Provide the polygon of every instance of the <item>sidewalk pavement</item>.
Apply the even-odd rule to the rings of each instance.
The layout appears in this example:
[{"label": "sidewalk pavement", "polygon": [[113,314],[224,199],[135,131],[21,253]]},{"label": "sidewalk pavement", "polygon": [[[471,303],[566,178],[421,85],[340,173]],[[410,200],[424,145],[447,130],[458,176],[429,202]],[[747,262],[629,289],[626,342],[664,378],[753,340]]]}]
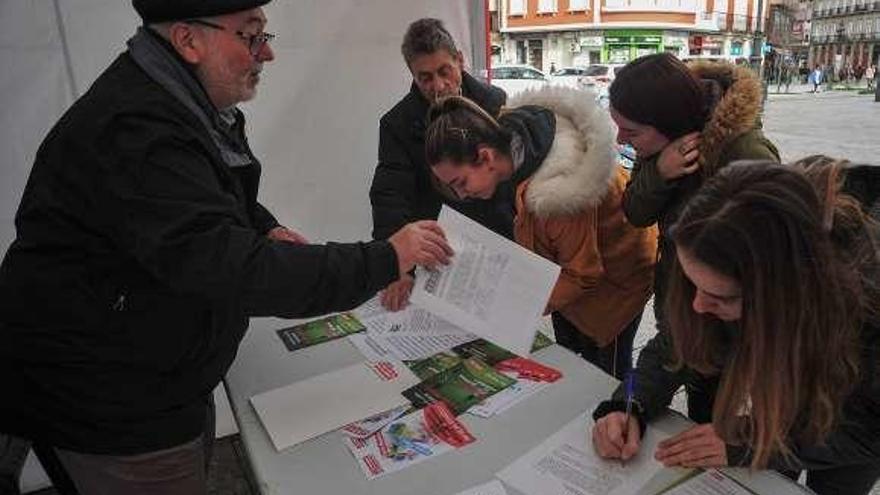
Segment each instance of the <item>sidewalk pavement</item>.
[{"label": "sidewalk pavement", "polygon": [[[813,92],[813,85],[805,83],[792,83],[786,92],[786,88],[784,84],[779,92],[779,86],[775,84],[771,84],[767,86],[767,91],[768,95],[803,94]],[[819,86],[818,93],[833,92],[859,94],[859,91],[866,89],[868,85],[863,81],[854,85],[848,89],[844,89],[845,84],[839,83],[823,84]]]}]

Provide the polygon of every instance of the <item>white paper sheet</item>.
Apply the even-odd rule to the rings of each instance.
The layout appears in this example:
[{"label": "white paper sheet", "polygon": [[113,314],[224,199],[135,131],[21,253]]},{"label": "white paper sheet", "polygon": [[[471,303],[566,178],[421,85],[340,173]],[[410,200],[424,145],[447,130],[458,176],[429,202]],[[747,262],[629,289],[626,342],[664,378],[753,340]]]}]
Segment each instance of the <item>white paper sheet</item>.
[{"label": "white paper sheet", "polygon": [[458,345],[475,340],[475,336],[469,334],[465,335],[459,334],[442,334],[434,335],[428,334],[422,335],[404,334],[396,335],[392,334],[376,338],[376,342],[388,349],[391,354],[400,360],[415,360],[422,359],[447,350]]},{"label": "white paper sheet", "polygon": [[670,490],[664,493],[664,495],[751,495],[754,493],[719,471],[714,469],[710,469],[690,479]]},{"label": "white paper sheet", "polygon": [[380,294],[378,294],[373,297],[350,312],[363,323],[367,320],[382,314],[389,313],[381,304]]},{"label": "white paper sheet", "polygon": [[397,360],[396,356],[391,353],[387,348],[368,335],[361,333],[349,335],[347,338],[353,344],[364,357],[368,361]]},{"label": "white paper sheet", "polygon": [[479,486],[477,486],[458,493],[457,495],[507,495],[507,492],[499,480],[494,480],[490,482]]},{"label": "white paper sheet", "polygon": [[649,426],[642,441],[639,455],[623,464],[619,461],[604,460],[596,454],[590,440],[590,432],[593,426],[591,414],[583,413],[551,437],[498,473],[497,477],[510,486],[527,495],[624,495],[634,493],[661,469],[663,465],[652,459],[657,443],[667,436]]},{"label": "white paper sheet", "polygon": [[379,366],[376,370],[363,363],[320,375],[251,397],[251,402],[277,450],[281,450],[356,421],[409,403],[400,393],[419,382],[418,378],[405,367],[387,363],[371,363],[374,367]]},{"label": "white paper sheet", "polygon": [[467,410],[467,413],[480,417],[485,418],[500,414],[516,404],[528,398],[547,387],[552,385],[551,383],[534,381],[522,378],[517,378],[517,372],[502,372],[507,376],[518,380],[516,383],[496,394],[488,398],[481,403],[473,406]]},{"label": "white paper sheet", "polygon": [[434,271],[418,268],[411,300],[420,307],[519,355],[528,356],[540,320],[560,271],[558,266],[489,230],[448,207],[444,205],[438,219],[455,254],[451,264]]},{"label": "white paper sheet", "polygon": [[387,354],[398,360],[415,360],[424,358],[449,349],[457,345],[475,340],[477,336],[458,327],[424,309],[411,305],[399,312],[390,312],[380,306],[375,298],[357,309],[353,312],[367,329],[367,339],[357,337],[350,339],[369,360],[374,360],[375,356]]}]

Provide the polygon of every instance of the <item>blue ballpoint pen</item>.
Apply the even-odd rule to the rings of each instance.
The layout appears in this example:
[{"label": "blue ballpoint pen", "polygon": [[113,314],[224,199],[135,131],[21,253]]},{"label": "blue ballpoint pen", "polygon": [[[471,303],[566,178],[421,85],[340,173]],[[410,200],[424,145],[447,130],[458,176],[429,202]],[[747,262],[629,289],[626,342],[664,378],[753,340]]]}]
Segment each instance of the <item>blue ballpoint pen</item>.
[{"label": "blue ballpoint pen", "polygon": [[[624,442],[626,442],[629,429],[629,422],[631,415],[634,392],[634,372],[628,372],[625,381],[625,417],[623,431]],[[621,460],[621,461],[623,465],[623,460]]]}]

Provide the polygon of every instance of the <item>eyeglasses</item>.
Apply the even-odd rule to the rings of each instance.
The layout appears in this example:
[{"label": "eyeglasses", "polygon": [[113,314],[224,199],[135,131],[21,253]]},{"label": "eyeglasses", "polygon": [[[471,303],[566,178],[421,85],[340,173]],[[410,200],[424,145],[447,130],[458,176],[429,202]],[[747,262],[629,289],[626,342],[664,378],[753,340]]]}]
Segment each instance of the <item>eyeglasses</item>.
[{"label": "eyeglasses", "polygon": [[[240,31],[233,32],[247,43],[251,55],[255,57],[260,53],[264,45],[272,41],[276,38],[275,34],[263,32],[255,34],[251,34]],[[228,29],[224,26],[200,19],[191,19],[191,20],[182,21],[189,24],[194,24],[212,28],[218,30],[226,31]]]}]

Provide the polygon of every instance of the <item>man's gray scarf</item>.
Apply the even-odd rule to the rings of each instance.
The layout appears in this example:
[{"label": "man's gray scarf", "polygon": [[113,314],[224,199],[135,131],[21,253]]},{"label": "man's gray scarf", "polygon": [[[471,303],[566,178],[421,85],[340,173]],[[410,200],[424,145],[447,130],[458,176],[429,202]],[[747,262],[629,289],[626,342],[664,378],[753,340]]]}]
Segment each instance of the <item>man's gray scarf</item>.
[{"label": "man's gray scarf", "polygon": [[155,34],[148,32],[148,28],[140,27],[135,35],[127,42],[130,54],[134,61],[152,79],[172,95],[197,117],[206,129],[220,152],[223,159],[228,166],[233,167],[248,165],[253,161],[245,146],[236,135],[234,130],[237,116],[235,107],[218,111],[208,97],[205,91],[192,72]]}]

